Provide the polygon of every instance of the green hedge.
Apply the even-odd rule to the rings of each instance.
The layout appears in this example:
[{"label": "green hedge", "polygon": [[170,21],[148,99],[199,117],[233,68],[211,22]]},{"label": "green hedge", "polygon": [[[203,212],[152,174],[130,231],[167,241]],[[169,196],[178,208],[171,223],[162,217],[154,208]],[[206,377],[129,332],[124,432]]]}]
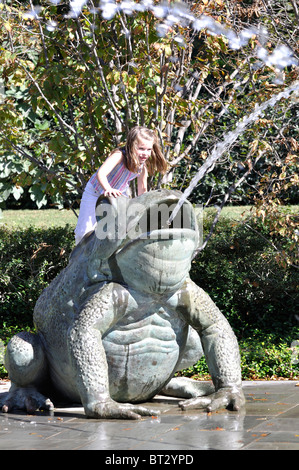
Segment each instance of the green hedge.
[{"label": "green hedge", "polygon": [[[299,326],[298,309],[298,299],[299,277],[298,268],[290,266],[286,269],[280,266],[276,259],[277,253],[270,242],[270,237],[263,225],[255,223],[250,219],[243,222],[235,222],[228,217],[221,219],[212,238],[204,251],[197,256],[192,265],[191,276],[194,281],[209,293],[218,306],[225,315],[240,338],[247,337],[256,329],[267,335],[276,332],[286,338],[293,333],[293,327]],[[283,249],[284,241],[281,239],[274,242]],[[204,226],[209,227],[210,223],[206,218]]]},{"label": "green hedge", "polygon": [[[299,282],[298,268],[291,266],[286,269],[278,265],[276,258],[277,253],[274,249],[268,231],[262,224],[258,224],[249,219],[242,223],[233,221],[228,217],[220,221],[209,244],[193,263],[191,273],[192,279],[208,293],[229,321],[238,339],[241,353],[243,379],[291,378],[299,377],[299,365],[292,360],[298,352],[291,348],[292,343],[299,339],[298,294]],[[185,371],[185,375],[206,375],[208,371],[205,359],[201,359],[191,370]],[[288,240],[276,239],[275,243],[283,249]],[[206,229],[211,223],[206,218],[205,223]]]},{"label": "green hedge", "polygon": [[37,229],[33,228],[11,231],[4,228],[0,228],[0,322],[7,327],[16,326],[21,328],[32,327],[32,312],[37,299],[42,291],[67,263],[69,255],[74,244],[72,230],[68,227],[64,228]]},{"label": "green hedge", "polygon": [[[238,338],[242,357],[243,378],[295,377],[299,375],[298,364],[292,364],[292,351],[290,347],[292,342],[299,339],[299,332],[296,308],[298,304],[298,272],[295,268],[281,269],[275,261],[275,254],[270,244],[266,242],[267,235],[262,227],[254,226],[255,231],[250,230],[243,224],[235,224],[229,218],[220,220],[216,231],[206,248],[193,262],[191,272],[192,279],[207,291],[228,319]],[[32,314],[35,303],[41,292],[66,264],[74,244],[73,227],[39,229],[33,228],[12,231],[0,226],[0,339],[6,343],[11,336],[21,329],[33,329]],[[184,371],[184,375],[195,376],[205,376],[207,370],[204,358],[192,368]],[[0,375],[5,375],[5,368],[0,366]],[[204,221],[208,227],[209,220]]]}]

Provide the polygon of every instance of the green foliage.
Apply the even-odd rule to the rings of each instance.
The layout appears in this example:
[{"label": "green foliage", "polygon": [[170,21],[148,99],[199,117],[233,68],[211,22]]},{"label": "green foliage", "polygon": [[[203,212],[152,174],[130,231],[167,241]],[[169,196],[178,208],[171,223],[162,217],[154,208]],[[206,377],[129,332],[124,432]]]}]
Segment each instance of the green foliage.
[{"label": "green foliage", "polygon": [[16,325],[20,328],[32,327],[32,314],[35,303],[41,292],[66,264],[73,242],[73,233],[68,228],[36,229],[31,228],[17,231],[10,231],[5,228],[0,228],[0,322],[8,328]]},{"label": "green foliage", "polygon": [[[118,14],[110,21],[104,21],[101,16],[86,8],[79,18],[66,17],[68,6],[66,2],[55,5],[45,0],[38,0],[43,9],[35,20],[23,14],[33,6],[29,1],[15,3],[10,1],[0,3],[1,37],[0,71],[3,78],[4,92],[0,105],[1,128],[0,133],[0,175],[1,207],[5,207],[7,201],[20,203],[26,196],[39,208],[50,204],[60,207],[78,202],[86,180],[105,158],[111,149],[122,142],[128,129],[135,123],[158,129],[165,156],[170,163],[171,187],[187,187],[193,175],[208,157],[213,146],[261,101],[266,100],[298,78],[298,70],[291,67],[284,69],[285,83],[277,83],[276,69],[257,63],[255,53],[259,38],[252,38],[246,48],[237,51],[231,50],[225,37],[212,35],[205,31],[197,33],[185,26],[174,25],[164,38],[156,33],[157,19],[149,12],[132,15]],[[240,168],[249,170],[248,186],[239,187],[234,196],[236,202],[252,200],[262,177],[271,188],[279,164],[286,169],[280,196],[296,202],[294,164],[298,149],[296,99],[289,98],[267,112],[230,149],[194,193],[194,199],[202,201],[210,197],[213,204],[222,200],[229,186],[242,176]],[[275,6],[252,2],[211,1],[188,2],[193,14],[206,14],[232,26],[236,32],[258,22],[270,31],[267,46],[270,54],[278,43],[288,43],[296,55],[299,46],[296,40],[296,11],[291,2],[275,1]],[[160,186],[161,180],[157,177],[151,184]],[[57,22],[57,28],[49,28],[49,22]],[[258,156],[260,164],[254,165]],[[267,147],[267,153],[260,157]]]},{"label": "green foliage", "polygon": [[[207,246],[197,257],[193,263],[191,274],[194,281],[207,291],[238,333],[239,338],[245,337],[255,324],[270,332],[283,325],[284,332],[296,324],[296,307],[298,303],[298,270],[294,264],[286,267],[277,264],[277,247],[282,252],[288,241],[278,235],[270,237],[268,229],[261,223],[247,217],[243,222],[236,221],[223,217],[216,227],[215,232]],[[208,230],[212,214],[204,218],[204,230]]]},{"label": "green foliage", "polygon": [[[63,228],[39,229],[34,228],[20,229],[12,231],[0,226],[0,339],[6,344],[13,335],[22,330],[34,330],[33,319],[33,312],[34,306],[42,291],[63,268],[67,264],[68,258],[74,244],[73,230],[67,226]],[[7,375],[5,368],[0,363],[0,376]]]},{"label": "green foliage", "polygon": [[[269,231],[264,225],[249,218],[240,223],[227,218],[221,219],[211,240],[204,251],[194,260],[191,272],[192,279],[199,285],[206,290],[228,320],[236,335],[240,346],[243,379],[292,378],[299,376],[299,365],[291,362],[292,355],[291,344],[299,338],[298,313],[298,269],[294,266],[285,267],[276,263],[277,251],[269,240]],[[203,357],[197,364],[181,373],[184,375],[199,378],[207,378],[208,370],[206,362]],[[272,236],[272,242],[281,243],[281,251],[288,241]],[[208,230],[211,214],[204,218],[204,228]]]},{"label": "green foliage", "polygon": [[[289,342],[285,342],[274,335],[265,335],[262,331],[246,339],[240,340],[239,344],[241,360],[242,380],[285,379],[299,379],[299,364],[293,362],[293,350],[291,347],[292,341],[291,337]],[[204,356],[192,367],[182,370],[176,375],[191,377],[200,380],[209,380],[210,378],[208,367]],[[293,331],[299,338],[299,329]]]},{"label": "green foliage", "polygon": [[[299,377],[299,364],[292,361],[293,352],[291,346],[293,340],[290,336],[288,343],[272,334],[268,335],[261,333],[253,336],[245,340],[240,341],[241,359],[242,375],[244,380],[251,379],[287,378],[291,379]],[[299,330],[297,329],[297,338],[299,335]],[[294,333],[296,332],[294,328]]]}]

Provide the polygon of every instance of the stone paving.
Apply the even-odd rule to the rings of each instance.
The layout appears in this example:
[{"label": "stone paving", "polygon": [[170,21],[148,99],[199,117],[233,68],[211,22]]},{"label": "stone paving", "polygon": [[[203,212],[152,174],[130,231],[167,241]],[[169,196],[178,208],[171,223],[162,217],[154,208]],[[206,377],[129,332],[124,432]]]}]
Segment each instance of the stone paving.
[{"label": "stone paving", "polygon": [[[0,450],[91,450],[114,451],[109,458],[118,459],[118,455],[139,455],[140,451],[149,451],[152,459],[166,458],[167,452],[187,458],[186,453],[190,455],[199,450],[299,450],[299,383],[295,381],[245,381],[243,386],[246,397],[246,408],[238,413],[225,410],[209,414],[198,410],[181,411],[177,405],[177,399],[159,396],[155,397],[149,405],[152,408],[159,409],[161,413],[158,418],[148,417],[137,421],[127,420],[96,420],[86,418],[82,407],[76,406],[68,408],[58,407],[51,413],[41,412],[31,415],[17,411],[12,414],[0,413]],[[0,383],[0,403],[8,387],[8,383]],[[164,457],[156,457],[157,451]]]}]

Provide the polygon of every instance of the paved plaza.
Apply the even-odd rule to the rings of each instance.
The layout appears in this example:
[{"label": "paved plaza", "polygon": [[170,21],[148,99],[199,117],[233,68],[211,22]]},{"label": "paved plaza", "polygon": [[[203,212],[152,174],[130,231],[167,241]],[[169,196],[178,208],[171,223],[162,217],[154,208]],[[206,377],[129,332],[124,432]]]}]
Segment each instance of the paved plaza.
[{"label": "paved plaza", "polygon": [[[299,450],[299,383],[295,381],[245,381],[243,386],[246,397],[246,408],[238,413],[225,410],[208,414],[199,410],[181,411],[177,404],[178,400],[160,396],[155,397],[148,405],[152,408],[160,410],[159,418],[149,417],[137,421],[127,420],[96,420],[86,418],[82,407],[76,406],[68,408],[58,407],[51,413],[41,412],[31,415],[17,411],[12,414],[0,413],[0,450],[94,450],[113,451],[110,458],[116,460],[118,455],[143,455],[140,451],[150,451],[152,459],[165,457],[154,457],[158,454],[165,456],[168,452],[181,458],[188,458],[187,454],[201,450]],[[9,387],[8,382],[1,382],[0,387],[0,402]],[[112,460],[107,463],[120,463]]]}]

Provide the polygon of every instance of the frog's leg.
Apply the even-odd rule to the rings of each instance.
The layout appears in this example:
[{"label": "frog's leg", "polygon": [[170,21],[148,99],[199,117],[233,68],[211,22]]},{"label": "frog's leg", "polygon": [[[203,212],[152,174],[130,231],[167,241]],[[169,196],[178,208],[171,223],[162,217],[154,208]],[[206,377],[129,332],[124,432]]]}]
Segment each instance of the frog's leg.
[{"label": "frog's leg", "polygon": [[102,337],[119,319],[138,307],[136,302],[126,288],[116,283],[112,282],[103,286],[101,290],[90,297],[81,310],[77,319],[69,330],[67,343],[69,356],[71,360],[73,373],[75,380],[75,385],[85,410],[86,415],[91,418],[138,419],[142,416],[149,416],[157,414],[156,412],[141,406],[128,403],[118,403],[110,397],[109,387],[108,366],[104,347],[102,341]]},{"label": "frog's leg", "polygon": [[54,408],[51,401],[39,392],[42,388],[47,379],[47,362],[41,341],[38,335],[27,332],[21,332],[13,337],[8,344],[5,357],[5,366],[8,371],[10,379],[12,383],[10,390],[5,396],[2,402],[2,412],[9,412],[13,409],[23,409],[29,413],[31,413],[40,408],[49,410]]},{"label": "frog's leg", "polygon": [[173,297],[172,301],[178,313],[185,317],[186,322],[199,334],[215,390],[216,391],[207,397],[197,397],[180,403],[182,409],[197,407],[206,408],[208,412],[225,407],[231,407],[235,410],[239,409],[244,405],[245,401],[244,395],[242,389],[240,359],[239,348],[235,335],[228,322],[211,299],[205,292],[189,279],[187,279],[184,286],[177,295],[177,299]]}]

